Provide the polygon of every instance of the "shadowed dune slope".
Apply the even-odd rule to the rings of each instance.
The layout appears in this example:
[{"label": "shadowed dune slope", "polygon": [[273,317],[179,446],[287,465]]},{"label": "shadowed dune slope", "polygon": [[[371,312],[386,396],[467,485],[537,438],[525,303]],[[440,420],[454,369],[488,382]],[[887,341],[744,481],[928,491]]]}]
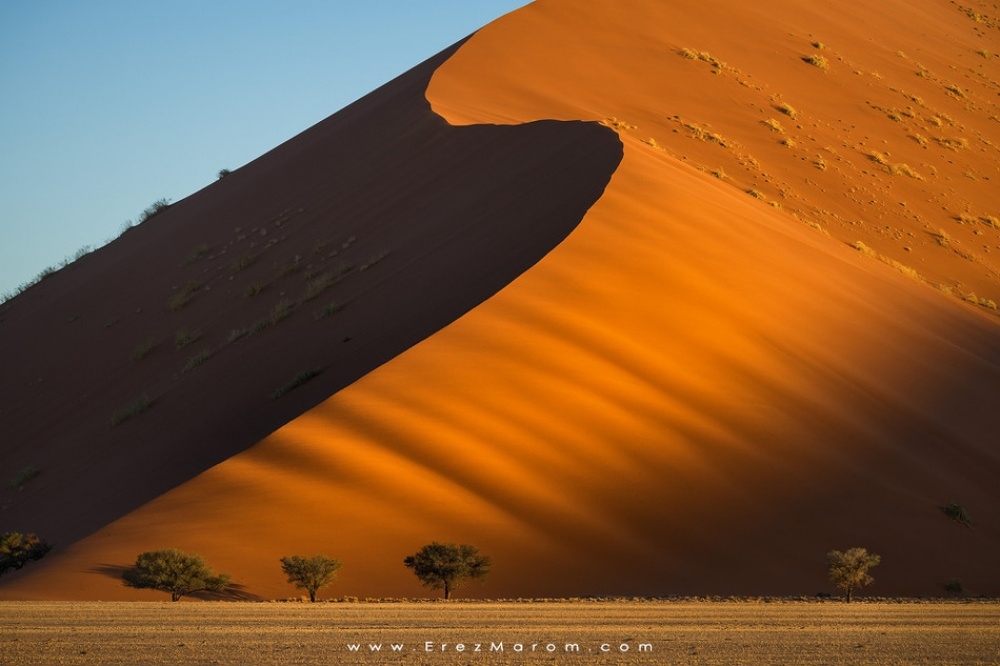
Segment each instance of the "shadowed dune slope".
[{"label": "shadowed dune slope", "polygon": [[[453,128],[430,110],[423,93],[444,53],[228,176],[130,230],[108,246],[67,267],[2,307],[0,330],[0,431],[3,435],[0,529],[36,532],[64,547],[247,447],[492,295],[564,239],[602,192],[623,153],[616,133],[595,124],[544,121],[512,127]],[[18,490],[7,486],[26,467],[41,472]]]},{"label": "shadowed dune slope", "polygon": [[[170,545],[199,551],[243,586],[240,593],[264,598],[291,595],[276,563],[283,554],[325,552],[343,559],[342,575],[330,594],[368,596],[421,594],[401,559],[431,539],[473,542],[495,558],[488,585],[462,591],[477,596],[703,593],[809,594],[827,590],[824,556],[828,550],[864,546],[884,556],[873,593],[938,594],[955,580],[971,593],[1000,594],[995,564],[1000,551],[1000,463],[995,416],[1000,408],[1000,323],[989,304],[997,282],[997,150],[997,7],[968,12],[951,3],[893,1],[862,7],[834,3],[636,2],[541,0],[482,29],[434,72],[426,93],[433,109],[454,125],[521,124],[545,119],[602,121],[619,134],[625,154],[606,189],[570,236],[496,295],[242,452],[10,580],[0,597],[143,598],[118,586],[113,574],[140,550]],[[973,518],[972,528],[955,523],[940,508],[960,502]],[[534,164],[506,164],[515,173]]]}]

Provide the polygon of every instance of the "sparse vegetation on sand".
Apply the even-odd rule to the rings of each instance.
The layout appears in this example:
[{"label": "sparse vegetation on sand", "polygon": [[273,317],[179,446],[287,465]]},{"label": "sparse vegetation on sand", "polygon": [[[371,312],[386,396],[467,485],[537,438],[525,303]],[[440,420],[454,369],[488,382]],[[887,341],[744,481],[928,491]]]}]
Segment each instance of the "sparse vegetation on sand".
[{"label": "sparse vegetation on sand", "polygon": [[321,374],[322,370],[318,369],[311,369],[299,373],[286,384],[274,390],[271,394],[271,399],[278,399]]},{"label": "sparse vegetation on sand", "polygon": [[817,53],[806,56],[801,59],[807,63],[823,70],[829,70],[829,62],[825,57]]},{"label": "sparse vegetation on sand", "polygon": [[949,503],[941,507],[946,516],[952,520],[967,527],[972,527],[973,522],[967,511],[962,505],[955,502],[949,502]]},{"label": "sparse vegetation on sand", "polygon": [[168,306],[171,311],[178,311],[191,301],[195,294],[201,287],[200,283],[195,280],[191,280],[168,300]]},{"label": "sparse vegetation on sand", "polygon": [[151,408],[152,402],[147,394],[142,394],[129,404],[115,412],[110,419],[111,426],[117,426],[134,418]]},{"label": "sparse vegetation on sand", "polygon": [[21,488],[30,481],[38,476],[40,472],[38,469],[32,466],[28,466],[23,468],[13,475],[8,482],[8,487],[16,490]]},{"label": "sparse vegetation on sand", "polygon": [[173,666],[180,663],[210,663],[222,666],[288,663],[304,665],[409,663],[418,666],[456,664],[698,664],[705,666],[772,664],[903,664],[925,666],[946,663],[990,663],[1000,650],[1000,633],[994,630],[1000,617],[1000,604],[959,601],[917,603],[869,602],[851,604],[782,600],[713,601],[705,599],[661,600],[579,600],[550,602],[374,603],[230,603],[90,602],[76,603],[4,602],[0,620],[0,649],[8,666],[60,663],[142,663],[151,666]]}]

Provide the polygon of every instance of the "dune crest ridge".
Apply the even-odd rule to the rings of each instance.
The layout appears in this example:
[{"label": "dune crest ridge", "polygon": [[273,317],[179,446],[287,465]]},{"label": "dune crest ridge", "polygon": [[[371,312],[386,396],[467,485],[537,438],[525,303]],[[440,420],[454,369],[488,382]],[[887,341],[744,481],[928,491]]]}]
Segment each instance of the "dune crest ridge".
[{"label": "dune crest ridge", "polygon": [[[1000,328],[988,300],[998,281],[992,251],[999,238],[987,219],[1000,203],[990,181],[1000,176],[994,143],[996,64],[976,52],[995,48],[997,36],[952,5],[889,3],[847,9],[834,3],[633,2],[540,0],[482,29],[435,69],[426,93],[432,108],[452,125],[514,124],[543,120],[602,122],[618,133],[625,153],[604,192],[568,237],[494,296],[241,453],[129,514],[5,587],[1,595],[51,594],[56,572],[72,581],[81,596],[113,593],[113,580],[87,569],[95,561],[126,565],[140,544],[169,543],[198,550],[257,597],[290,595],[275,561],[290,552],[328,552],[346,564],[332,594],[416,596],[423,593],[401,559],[432,539],[472,542],[495,558],[488,585],[461,590],[471,596],[577,596],[591,594],[810,594],[827,590],[825,552],[860,545],[882,555],[873,594],[942,594],[950,581],[975,594],[1000,594],[994,563],[1000,551],[1000,462],[994,416],[1000,406]],[[970,529],[950,521],[940,508],[952,500],[966,507],[976,523]]]}]

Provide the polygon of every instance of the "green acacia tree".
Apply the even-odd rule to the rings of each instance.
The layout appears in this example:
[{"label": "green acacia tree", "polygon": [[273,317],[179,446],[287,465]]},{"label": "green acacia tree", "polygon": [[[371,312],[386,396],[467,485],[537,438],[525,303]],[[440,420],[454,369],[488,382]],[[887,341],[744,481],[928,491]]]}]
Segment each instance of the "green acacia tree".
[{"label": "green acacia tree", "polygon": [[231,579],[227,574],[216,575],[200,555],[185,553],[177,549],[164,549],[144,552],[138,556],[134,567],[123,572],[122,577],[124,586],[139,589],[152,589],[170,593],[172,601],[176,602],[183,596],[202,591],[221,591],[228,587]]},{"label": "green acacia tree", "polygon": [[464,544],[460,545],[432,542],[413,555],[404,558],[404,565],[412,569],[424,586],[433,589],[443,589],[444,599],[449,599],[451,591],[469,579],[484,579],[489,572],[491,564],[490,557],[480,554],[476,546]]},{"label": "green acacia tree", "polygon": [[856,547],[843,552],[834,550],[827,554],[830,581],[837,587],[845,591],[847,603],[851,602],[854,589],[866,586],[874,582],[873,577],[869,574],[869,570],[878,565],[881,560],[879,555],[869,553],[865,548]]},{"label": "green acacia tree", "polygon": [[295,555],[280,559],[282,569],[287,577],[287,581],[298,588],[307,590],[311,602],[316,602],[316,594],[318,590],[331,584],[342,565],[339,560],[320,554],[310,557],[306,557]]},{"label": "green acacia tree", "polygon": [[41,559],[50,551],[52,546],[33,533],[25,534],[14,532],[9,532],[0,535],[0,576],[10,570],[19,570],[27,563]]}]

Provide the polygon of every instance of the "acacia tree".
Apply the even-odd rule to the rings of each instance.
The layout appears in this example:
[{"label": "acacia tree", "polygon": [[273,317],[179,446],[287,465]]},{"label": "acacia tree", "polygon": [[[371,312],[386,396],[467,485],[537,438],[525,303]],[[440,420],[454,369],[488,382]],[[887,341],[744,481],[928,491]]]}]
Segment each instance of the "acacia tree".
[{"label": "acacia tree", "polygon": [[280,559],[282,570],[287,576],[287,581],[298,588],[308,590],[311,602],[316,602],[316,591],[331,584],[341,566],[341,562],[333,558],[321,554],[310,557],[304,557],[296,555],[285,557]]},{"label": "acacia tree", "polygon": [[215,575],[200,555],[184,553],[176,548],[144,552],[139,555],[133,568],[125,570],[122,575],[123,584],[128,587],[140,589],[152,589],[170,593],[172,601],[176,602],[183,596],[202,591],[221,591],[228,587],[231,579],[228,574]]},{"label": "acacia tree", "polygon": [[461,585],[468,579],[484,579],[488,573],[491,564],[490,557],[480,554],[476,546],[464,544],[460,545],[432,542],[413,555],[404,558],[404,565],[412,569],[424,586],[433,589],[443,589],[444,599],[449,599],[451,590]]},{"label": "acacia tree", "polygon": [[856,547],[843,552],[834,550],[827,554],[829,570],[829,577],[836,587],[845,591],[847,603],[851,602],[853,589],[867,586],[875,581],[868,571],[879,564],[881,559],[879,555],[869,553],[865,548]]},{"label": "acacia tree", "polygon": [[41,559],[50,551],[52,546],[33,533],[25,534],[14,532],[9,532],[0,535],[0,577],[9,570],[19,570],[27,563]]}]

